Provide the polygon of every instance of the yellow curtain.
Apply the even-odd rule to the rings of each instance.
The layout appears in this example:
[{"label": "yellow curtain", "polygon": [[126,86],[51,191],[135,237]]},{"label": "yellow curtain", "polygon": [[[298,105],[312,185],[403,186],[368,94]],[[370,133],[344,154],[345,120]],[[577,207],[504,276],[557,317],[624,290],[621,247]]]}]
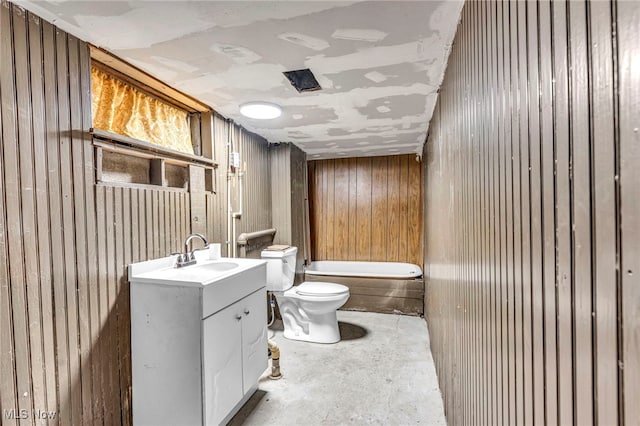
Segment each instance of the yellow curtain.
[{"label": "yellow curtain", "polygon": [[99,129],[145,141],[186,153],[194,154],[191,137],[188,113],[143,93],[124,82],[92,66],[91,76],[93,127]]}]

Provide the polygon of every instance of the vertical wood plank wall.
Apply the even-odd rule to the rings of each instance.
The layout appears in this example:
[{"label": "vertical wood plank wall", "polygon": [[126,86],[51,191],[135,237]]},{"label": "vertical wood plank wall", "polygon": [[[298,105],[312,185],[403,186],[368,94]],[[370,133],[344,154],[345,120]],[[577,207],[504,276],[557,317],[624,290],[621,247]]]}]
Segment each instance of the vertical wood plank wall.
[{"label": "vertical wood plank wall", "polygon": [[309,193],[312,260],[346,260],[406,262],[422,265],[422,167],[413,155],[368,157],[309,161]]},{"label": "vertical wood plank wall", "polygon": [[640,416],[640,200],[640,3],[631,1],[540,1],[469,1],[465,4],[424,150],[425,306],[432,346],[449,424],[565,424],[588,425],[637,424]]},{"label": "vertical wood plank wall", "polygon": [[291,166],[290,157],[291,149],[289,144],[281,144],[271,148],[270,157],[272,176],[274,177],[271,191],[273,218],[273,225],[277,230],[274,240],[274,244],[289,244],[291,239],[291,225],[292,213],[290,205],[291,203],[291,181],[289,177],[291,173]]},{"label": "vertical wood plank wall", "polygon": [[[296,272],[298,280],[302,280],[304,272],[304,262],[310,255],[307,251],[307,240],[310,236],[307,233],[307,223],[306,209],[308,208],[307,197],[307,166],[306,153],[293,144],[289,144],[290,156],[289,179],[291,183],[290,194],[291,225],[290,226],[291,232],[289,244],[295,245],[298,249]],[[275,223],[275,214],[274,216],[274,225]]]},{"label": "vertical wood plank wall", "polygon": [[131,377],[130,372],[129,298],[126,264],[176,252],[190,231],[189,192],[95,185],[93,148],[88,130],[91,126],[90,93],[90,59],[86,44],[13,5],[3,2],[1,9],[1,78],[0,82],[2,141],[0,168],[0,201],[1,363],[0,410],[3,424],[12,424],[4,410],[28,410],[30,422],[35,422],[33,410],[56,412],[55,424],[130,424]]},{"label": "vertical wood plank wall", "polygon": [[[203,183],[192,184],[189,190],[121,185],[95,184],[94,152],[91,139],[90,58],[87,44],[5,0],[0,3],[0,416],[2,425],[18,424],[18,420],[5,417],[5,410],[27,410],[30,417],[19,424],[131,424],[130,308],[126,264],[158,257],[182,250],[182,241],[196,228],[192,211],[192,190],[202,199]],[[234,126],[235,140],[247,166],[244,214],[237,233],[271,227],[270,173],[266,141]],[[205,229],[212,242],[226,240],[226,192],[204,193],[207,209]],[[215,116],[211,130],[218,160],[224,159],[225,121]],[[56,418],[49,422],[33,418],[33,410],[56,412]],[[222,160],[217,183],[217,190],[225,189],[226,165]],[[211,206],[223,206],[214,212]]]},{"label": "vertical wood plank wall", "polygon": [[[245,130],[220,116],[215,114],[212,121],[213,129],[213,143],[215,158],[218,163],[213,184],[213,191],[206,194],[207,221],[207,234],[211,241],[222,243],[222,254],[227,255],[227,225],[228,221],[227,200],[228,144],[231,140],[233,150],[240,153],[241,163],[246,169],[243,179],[243,203],[244,211],[242,217],[236,220],[236,234],[239,235],[244,232],[252,232],[271,228],[272,211],[271,196],[271,169],[268,144],[266,140]],[[231,204],[235,212],[239,209],[238,188],[238,179],[234,177],[231,180]]]},{"label": "vertical wood plank wall", "polygon": [[306,208],[306,170],[307,166],[306,155],[301,149],[289,142],[271,146],[270,150],[272,185],[271,193],[273,226],[277,231],[273,241],[276,244],[286,244],[298,247],[296,269],[296,278],[302,281],[304,269],[306,233],[305,229],[306,217],[304,213]]}]

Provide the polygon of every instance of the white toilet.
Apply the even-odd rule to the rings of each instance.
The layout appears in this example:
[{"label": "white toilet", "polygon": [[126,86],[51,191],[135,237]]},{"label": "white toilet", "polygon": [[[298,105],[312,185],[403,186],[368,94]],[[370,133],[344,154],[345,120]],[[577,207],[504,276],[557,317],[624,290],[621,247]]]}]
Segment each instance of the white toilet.
[{"label": "white toilet", "polygon": [[337,309],[346,303],[349,297],[349,290],[346,286],[334,283],[318,282],[305,282],[297,286],[293,286],[295,271],[297,247],[289,247],[281,250],[275,249],[269,249],[262,251],[262,259],[267,260],[267,290],[274,292],[284,322],[284,338],[319,343],[335,343],[341,340],[336,313]]}]

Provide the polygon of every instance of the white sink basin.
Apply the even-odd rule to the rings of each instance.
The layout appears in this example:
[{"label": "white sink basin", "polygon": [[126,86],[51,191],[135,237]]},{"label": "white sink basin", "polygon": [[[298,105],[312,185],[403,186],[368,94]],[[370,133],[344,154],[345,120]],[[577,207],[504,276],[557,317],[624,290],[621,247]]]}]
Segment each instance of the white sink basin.
[{"label": "white sink basin", "polygon": [[204,286],[209,285],[217,281],[243,272],[264,263],[263,260],[238,258],[223,258],[216,260],[201,259],[194,265],[179,268],[175,268],[176,256],[167,257],[129,265],[129,280],[142,283],[194,286]]},{"label": "white sink basin", "polygon": [[239,264],[235,262],[227,262],[224,261],[220,262],[215,262],[207,264],[197,265],[193,265],[194,270],[196,269],[204,271],[204,273],[213,272],[222,272],[230,270],[239,267]]},{"label": "white sink basin", "polygon": [[204,283],[217,276],[223,273],[239,267],[239,263],[222,261],[223,262],[213,262],[202,264],[197,264],[180,268],[173,267],[163,268],[143,274],[150,279],[152,277],[167,280],[171,280],[195,282],[200,282]]}]

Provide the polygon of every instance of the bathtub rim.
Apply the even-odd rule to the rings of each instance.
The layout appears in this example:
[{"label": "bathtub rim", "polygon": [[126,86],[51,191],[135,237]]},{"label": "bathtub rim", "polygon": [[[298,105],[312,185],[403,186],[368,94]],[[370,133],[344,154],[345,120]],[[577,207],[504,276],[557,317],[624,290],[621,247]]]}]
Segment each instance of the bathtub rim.
[{"label": "bathtub rim", "polygon": [[[320,276],[349,277],[380,279],[407,279],[405,280],[420,279],[423,277],[423,272],[421,267],[415,264],[404,262],[351,261],[319,260],[314,260],[308,265],[304,265],[304,273],[309,275]],[[353,271],[355,272],[343,271],[321,271],[310,269],[310,266],[318,262],[328,262],[342,264],[360,264],[364,265],[373,263],[378,264],[403,265],[417,270],[413,273],[409,274],[392,274],[388,273],[382,274],[368,272]]]}]

